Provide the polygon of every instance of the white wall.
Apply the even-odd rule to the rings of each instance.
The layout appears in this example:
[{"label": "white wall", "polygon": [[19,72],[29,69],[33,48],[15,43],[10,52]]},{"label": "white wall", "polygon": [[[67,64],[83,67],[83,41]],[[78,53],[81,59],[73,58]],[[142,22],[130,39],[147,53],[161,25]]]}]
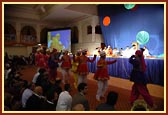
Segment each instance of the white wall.
[{"label": "white wall", "polygon": [[32,48],[31,47],[21,46],[8,46],[4,48],[4,53],[7,52],[9,56],[10,55],[18,55],[18,56],[22,55],[28,57],[30,52],[32,51]]},{"label": "white wall", "polygon": [[[71,48],[72,53],[75,53],[78,49],[82,48],[84,49],[88,49],[88,51],[92,54],[96,47],[100,47],[102,45],[100,44],[104,42],[103,38],[101,34],[95,34],[95,26],[98,25],[99,25],[99,20],[97,16],[93,16],[88,18],[87,18],[83,20],[72,24],[71,26],[77,26],[79,31],[79,43],[77,44],[72,44],[72,50]],[[91,25],[92,27],[92,34],[87,34],[87,26],[88,26]]]}]

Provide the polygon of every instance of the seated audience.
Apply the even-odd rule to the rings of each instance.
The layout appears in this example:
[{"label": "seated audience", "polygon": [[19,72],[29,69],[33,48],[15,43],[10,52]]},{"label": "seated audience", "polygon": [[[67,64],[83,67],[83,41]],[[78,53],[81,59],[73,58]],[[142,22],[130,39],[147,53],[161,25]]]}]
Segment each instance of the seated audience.
[{"label": "seated audience", "polygon": [[61,92],[59,96],[56,108],[56,111],[70,111],[71,110],[72,98],[70,94],[71,89],[70,84],[65,84],[64,87],[64,91]]},{"label": "seated audience", "polygon": [[75,105],[80,104],[81,104],[85,107],[84,108],[85,111],[89,111],[90,110],[89,103],[85,96],[86,95],[88,90],[87,85],[86,83],[80,83],[78,86],[78,93],[73,96],[72,101],[72,109]]},{"label": "seated audience", "polygon": [[99,104],[96,108],[96,111],[115,111],[116,109],[115,110],[115,105],[118,99],[118,93],[114,92],[115,91],[110,91],[107,96],[106,102],[104,103]]},{"label": "seated audience", "polygon": [[44,101],[46,100],[43,95],[43,88],[40,86],[36,86],[35,88],[32,96],[30,96],[26,103],[26,107],[25,105],[26,110],[31,111],[39,111],[43,110],[44,106]]}]

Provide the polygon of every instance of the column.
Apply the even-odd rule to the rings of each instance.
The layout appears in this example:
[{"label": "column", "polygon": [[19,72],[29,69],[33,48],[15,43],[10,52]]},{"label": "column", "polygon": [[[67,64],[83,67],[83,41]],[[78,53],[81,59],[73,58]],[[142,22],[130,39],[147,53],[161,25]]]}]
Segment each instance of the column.
[{"label": "column", "polygon": [[21,42],[21,23],[17,22],[16,23],[16,42],[19,43]]},{"label": "column", "polygon": [[37,25],[36,30],[37,34],[36,32],[37,38],[37,43],[40,43],[40,33],[41,29],[39,25]]},{"label": "column", "polygon": [[80,24],[76,27],[78,27],[79,37],[78,38],[78,42],[81,43],[82,43],[82,26]]}]

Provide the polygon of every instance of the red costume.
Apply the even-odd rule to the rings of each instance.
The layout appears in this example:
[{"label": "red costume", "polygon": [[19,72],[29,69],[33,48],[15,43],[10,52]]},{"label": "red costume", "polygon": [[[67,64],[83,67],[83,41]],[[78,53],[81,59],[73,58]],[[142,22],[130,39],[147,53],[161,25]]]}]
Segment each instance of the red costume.
[{"label": "red costume", "polygon": [[62,62],[61,67],[65,69],[70,69],[71,67],[71,59],[69,55],[63,55],[61,59]]},{"label": "red costume", "polygon": [[87,57],[88,56],[83,55],[79,57],[79,63],[78,70],[77,70],[80,76],[81,75],[87,75],[89,72],[87,64],[87,62],[94,62],[95,58],[96,60],[96,55],[94,55],[94,58],[92,60]]},{"label": "red costume", "polygon": [[45,68],[46,67],[45,58],[44,54],[43,54],[39,52],[40,53],[36,53],[35,56],[35,60],[36,66],[38,66],[40,68]]},{"label": "red costume", "polygon": [[97,63],[97,69],[94,76],[94,79],[99,80],[109,80],[108,70],[107,66],[108,64],[112,64],[116,62],[116,60],[112,61],[107,61],[101,58],[100,59]]}]

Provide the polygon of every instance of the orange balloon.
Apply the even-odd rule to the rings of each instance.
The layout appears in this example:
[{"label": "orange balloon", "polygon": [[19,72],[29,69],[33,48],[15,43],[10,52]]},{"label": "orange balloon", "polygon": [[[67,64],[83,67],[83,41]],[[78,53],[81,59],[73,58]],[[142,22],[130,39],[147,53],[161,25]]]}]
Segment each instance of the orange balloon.
[{"label": "orange balloon", "polygon": [[105,16],[103,20],[103,24],[104,26],[108,26],[110,23],[110,17],[109,16]]}]

